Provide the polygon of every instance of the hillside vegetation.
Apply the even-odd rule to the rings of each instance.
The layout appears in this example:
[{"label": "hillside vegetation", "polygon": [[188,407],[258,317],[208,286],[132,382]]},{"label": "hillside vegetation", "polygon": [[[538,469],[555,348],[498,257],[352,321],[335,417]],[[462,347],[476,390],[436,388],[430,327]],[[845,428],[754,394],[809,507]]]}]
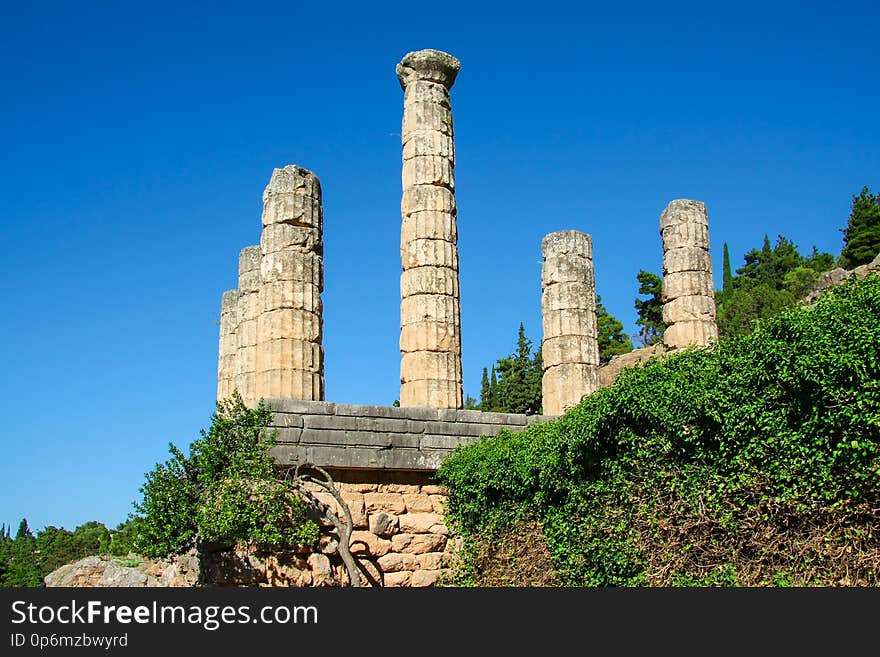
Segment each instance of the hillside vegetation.
[{"label": "hillside vegetation", "polygon": [[528,563],[547,563],[553,572],[538,583],[589,586],[880,585],[880,276],[872,275],[862,281],[848,281],[809,306],[792,309],[759,323],[751,333],[732,338],[705,350],[689,350],[624,371],[614,386],[597,391],[557,420],[461,447],[445,460],[437,475],[450,491],[449,521],[465,542],[452,584],[521,585],[535,581]]}]

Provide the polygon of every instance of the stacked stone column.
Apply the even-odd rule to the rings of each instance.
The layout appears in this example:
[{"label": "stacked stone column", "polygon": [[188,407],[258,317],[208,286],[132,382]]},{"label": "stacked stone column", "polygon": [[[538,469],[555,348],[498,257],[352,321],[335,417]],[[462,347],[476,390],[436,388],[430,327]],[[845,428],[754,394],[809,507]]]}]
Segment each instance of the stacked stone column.
[{"label": "stacked stone column", "polygon": [[292,164],[281,169],[275,169],[263,195],[259,298],[260,312],[257,318],[257,336],[255,398],[274,397],[313,400],[324,400],[322,329],[323,256],[321,187],[317,177],[311,172]]},{"label": "stacked stone column", "polygon": [[705,204],[698,201],[681,199],[671,201],[660,217],[660,229],[663,245],[663,274],[662,289],[664,332],[664,345],[671,349],[684,348],[691,345],[704,346],[718,339],[716,319],[715,292],[709,248],[708,220]]},{"label": "stacked stone column", "polygon": [[401,380],[400,405],[406,407],[462,408],[463,404],[462,385],[459,275],[456,216],[457,211],[454,193],[454,156],[453,127],[449,91],[460,68],[460,62],[449,54],[434,50],[409,52],[397,66],[397,74],[404,92],[404,113],[402,125],[403,167],[402,173],[401,284]]},{"label": "stacked stone column", "polygon": [[236,331],[236,340],[238,347],[237,361],[238,365],[235,378],[235,387],[246,404],[253,405],[256,401],[256,391],[257,319],[261,313],[260,292],[261,285],[260,276],[260,246],[248,246],[241,250],[239,257],[238,324]]},{"label": "stacked stone column", "polygon": [[237,341],[238,317],[238,289],[224,292],[221,299],[220,328],[218,370],[218,379],[217,400],[226,399],[232,395],[236,385],[236,375],[238,368],[238,345]]},{"label": "stacked stone column", "polygon": [[599,355],[597,329],[595,284],[591,237],[578,231],[568,230],[548,234],[542,241],[542,318],[543,328],[542,355],[544,372],[542,381],[543,399],[543,414],[548,415],[559,415],[599,388],[598,375]]}]

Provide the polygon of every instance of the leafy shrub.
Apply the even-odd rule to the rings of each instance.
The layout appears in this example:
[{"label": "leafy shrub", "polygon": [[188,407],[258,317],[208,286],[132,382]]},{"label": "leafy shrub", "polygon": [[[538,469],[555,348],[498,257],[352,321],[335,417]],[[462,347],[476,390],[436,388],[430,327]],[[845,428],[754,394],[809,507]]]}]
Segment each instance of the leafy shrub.
[{"label": "leafy shrub", "polygon": [[559,419],[516,433],[506,432],[457,449],[442,464],[437,476],[450,490],[448,520],[465,537],[507,526],[530,514],[540,520],[558,577],[568,585],[683,585],[880,583],[880,306],[880,276],[836,287],[810,307],[796,308],[759,323],[751,334],[727,340],[708,349],[691,349],[623,371],[614,386],[597,391]]},{"label": "leafy shrub", "polygon": [[318,526],[305,516],[305,503],[294,491],[290,484],[276,477],[274,463],[269,451],[275,440],[275,432],[268,434],[266,430],[272,419],[272,411],[261,401],[255,409],[247,409],[237,392],[231,399],[218,402],[209,430],[191,444],[188,457],[171,443],[171,458],[146,474],[146,481],[140,490],[144,498],[134,506],[139,514],[131,516],[135,529],[134,550],[147,557],[160,557],[183,552],[195,545],[224,545],[242,541],[264,548],[277,548],[314,545],[318,537]]}]

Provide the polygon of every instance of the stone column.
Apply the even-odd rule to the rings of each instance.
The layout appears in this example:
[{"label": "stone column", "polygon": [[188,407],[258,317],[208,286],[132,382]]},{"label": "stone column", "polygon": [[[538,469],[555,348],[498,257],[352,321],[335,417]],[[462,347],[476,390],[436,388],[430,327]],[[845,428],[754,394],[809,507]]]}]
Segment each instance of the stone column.
[{"label": "stone column", "polygon": [[239,257],[239,270],[238,303],[236,338],[238,349],[238,365],[235,380],[235,386],[246,405],[253,406],[257,401],[255,384],[257,339],[257,319],[260,313],[260,246],[248,246],[241,250]]},{"label": "stone column", "polygon": [[596,301],[591,237],[574,229],[547,234],[542,241],[542,303],[543,415],[560,415],[599,388],[598,376],[599,354],[597,331]]},{"label": "stone column", "polygon": [[232,395],[235,389],[238,364],[238,346],[236,333],[238,326],[238,289],[224,292],[221,299],[220,327],[218,367],[218,380],[217,397],[218,401],[226,399]]},{"label": "stone column", "polygon": [[400,403],[401,407],[422,406],[438,408],[459,408],[463,407],[461,351],[460,305],[456,215],[457,211],[454,193],[454,160],[453,127],[449,91],[460,68],[460,61],[448,54],[433,49],[408,53],[398,65],[396,71],[404,92],[404,113],[402,125],[403,167],[402,175],[401,282],[401,382]]},{"label": "stone column", "polygon": [[260,273],[260,313],[257,321],[256,398],[273,397],[312,400],[324,400],[322,328],[323,253],[322,228],[323,221],[321,187],[317,177],[309,171],[293,164],[280,169],[275,168],[263,195]]},{"label": "stone column", "polygon": [[671,201],[660,217],[660,229],[663,245],[662,280],[663,320],[666,326],[664,333],[664,344],[668,349],[684,348],[690,345],[705,346],[718,339],[712,266],[709,250],[708,220],[705,204],[698,201],[681,199]]}]

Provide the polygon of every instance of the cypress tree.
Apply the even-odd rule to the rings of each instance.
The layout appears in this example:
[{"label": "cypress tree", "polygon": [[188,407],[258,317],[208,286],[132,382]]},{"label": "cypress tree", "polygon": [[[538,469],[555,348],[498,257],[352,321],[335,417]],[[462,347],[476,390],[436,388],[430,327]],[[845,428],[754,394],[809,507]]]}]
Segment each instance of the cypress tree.
[{"label": "cypress tree", "polygon": [[723,276],[722,291],[727,291],[731,290],[732,278],[728,245],[725,241],[723,248]]}]

